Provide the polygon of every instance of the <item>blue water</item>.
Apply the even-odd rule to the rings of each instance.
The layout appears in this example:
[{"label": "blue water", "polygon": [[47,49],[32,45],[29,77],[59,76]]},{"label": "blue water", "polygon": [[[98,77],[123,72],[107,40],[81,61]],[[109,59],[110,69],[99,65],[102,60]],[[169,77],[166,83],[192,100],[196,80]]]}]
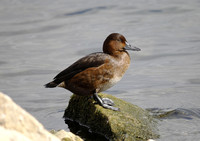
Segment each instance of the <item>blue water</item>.
[{"label": "blue water", "polygon": [[51,89],[45,89],[43,85],[51,80],[59,72],[64,69],[79,58],[93,52],[100,51],[104,40],[111,32],[118,32],[124,35],[127,39],[129,43],[142,49],[142,52],[130,52],[132,60],[130,67],[123,79],[115,86],[106,92],[146,109],[150,109],[157,114],[171,113],[159,121],[159,132],[161,136],[160,140],[164,141],[175,140],[199,140],[200,136],[200,47],[200,0],[129,0],[125,1],[117,0],[109,1],[103,0],[99,1],[85,0],[59,0],[55,1],[51,0],[36,1],[26,0],[0,0],[0,91],[6,93],[18,104],[24,108],[34,116],[48,129],[62,129],[69,130],[62,118],[63,113],[68,103],[71,93],[61,88]]}]

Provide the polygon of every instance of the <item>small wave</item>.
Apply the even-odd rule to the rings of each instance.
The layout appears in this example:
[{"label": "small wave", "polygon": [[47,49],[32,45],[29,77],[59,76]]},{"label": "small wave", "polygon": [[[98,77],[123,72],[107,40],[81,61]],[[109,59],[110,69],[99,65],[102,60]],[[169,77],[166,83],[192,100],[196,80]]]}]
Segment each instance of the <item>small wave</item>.
[{"label": "small wave", "polygon": [[150,111],[155,118],[162,119],[178,119],[182,118],[183,119],[192,120],[194,118],[200,118],[200,109],[198,108],[186,109],[182,108],[172,109],[164,109],[154,108],[150,108],[152,109],[148,109],[146,110]]},{"label": "small wave", "polygon": [[100,7],[89,8],[81,10],[80,10],[73,12],[64,14],[64,16],[70,16],[81,15],[86,13],[93,12],[106,9],[108,7],[102,6],[98,6]]}]

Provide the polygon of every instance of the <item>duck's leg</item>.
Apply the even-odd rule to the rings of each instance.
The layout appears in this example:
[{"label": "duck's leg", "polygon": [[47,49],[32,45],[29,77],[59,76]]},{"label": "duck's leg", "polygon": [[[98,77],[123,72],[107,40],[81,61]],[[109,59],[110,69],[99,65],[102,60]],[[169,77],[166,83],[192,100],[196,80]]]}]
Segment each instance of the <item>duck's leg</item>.
[{"label": "duck's leg", "polygon": [[[97,101],[98,104],[105,108],[110,109],[115,111],[119,111],[119,108],[111,106],[105,102],[104,104],[104,101],[97,95],[99,94],[95,93],[93,95],[94,100]],[[110,101],[109,99],[108,101]],[[106,101],[107,101],[107,100],[106,99]],[[113,102],[113,101],[112,100],[112,102]]]}]

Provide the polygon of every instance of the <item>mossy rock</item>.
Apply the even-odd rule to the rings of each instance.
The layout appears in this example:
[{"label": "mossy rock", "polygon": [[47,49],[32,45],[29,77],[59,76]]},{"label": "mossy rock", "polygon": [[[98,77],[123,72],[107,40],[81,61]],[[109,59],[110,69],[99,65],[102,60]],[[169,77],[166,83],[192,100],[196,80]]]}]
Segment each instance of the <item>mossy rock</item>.
[{"label": "mossy rock", "polygon": [[107,98],[112,99],[115,103],[116,107],[120,108],[120,111],[115,111],[108,109],[106,109],[97,104],[94,100],[89,97],[85,97],[81,96],[73,95],[70,100],[67,109],[65,110],[64,117],[65,119],[74,121],[89,128],[91,132],[98,133],[104,136],[108,139],[112,141],[145,141],[149,139],[157,138],[158,136],[156,128],[156,124],[154,119],[149,114],[149,112],[139,107],[124,101],[115,97],[111,95],[103,94],[98,94],[102,98]]}]

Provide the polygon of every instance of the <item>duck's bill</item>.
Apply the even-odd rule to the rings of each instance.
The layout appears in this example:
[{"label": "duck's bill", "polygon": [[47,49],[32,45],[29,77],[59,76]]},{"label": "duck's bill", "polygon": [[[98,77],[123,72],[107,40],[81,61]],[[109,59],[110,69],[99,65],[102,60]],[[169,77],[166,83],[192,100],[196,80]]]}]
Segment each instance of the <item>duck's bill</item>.
[{"label": "duck's bill", "polygon": [[137,51],[141,51],[141,49],[137,47],[133,46],[132,46],[127,42],[126,41],[126,45],[124,49],[127,50]]}]

